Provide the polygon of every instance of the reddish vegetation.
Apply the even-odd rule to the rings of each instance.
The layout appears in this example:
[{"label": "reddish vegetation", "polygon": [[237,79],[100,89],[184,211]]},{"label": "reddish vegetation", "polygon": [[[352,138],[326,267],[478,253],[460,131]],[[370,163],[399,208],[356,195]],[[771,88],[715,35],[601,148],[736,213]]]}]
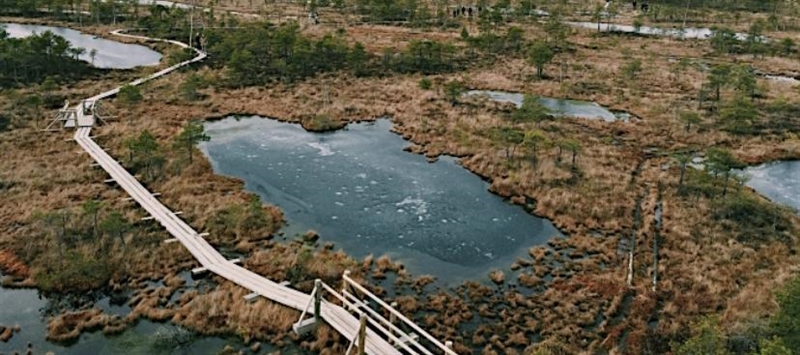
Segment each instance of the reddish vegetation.
[{"label": "reddish vegetation", "polygon": [[0,250],[0,271],[7,275],[12,276],[16,278],[20,278],[24,279],[30,277],[30,271],[25,263],[20,260],[13,252],[7,249],[2,249],[4,250]]}]

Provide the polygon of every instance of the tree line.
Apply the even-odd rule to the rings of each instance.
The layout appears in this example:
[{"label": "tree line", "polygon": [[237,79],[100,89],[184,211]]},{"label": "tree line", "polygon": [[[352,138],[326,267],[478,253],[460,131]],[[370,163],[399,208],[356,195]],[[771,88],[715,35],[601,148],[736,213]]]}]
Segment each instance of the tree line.
[{"label": "tree line", "polygon": [[752,11],[756,12],[773,11],[779,6],[785,3],[789,3],[789,1],[783,0],[740,0],[736,1],[718,0],[696,0],[692,1],[678,0],[660,0],[652,2],[665,7],[669,7],[689,9],[711,9],[727,11]]},{"label": "tree line", "polygon": [[129,18],[138,18],[141,6],[148,6],[140,4],[138,0],[112,0],[108,1],[98,0],[0,0],[0,14],[9,15],[38,16],[42,14],[53,15],[61,19],[67,19],[82,23],[86,22],[101,23],[114,23]]},{"label": "tree line", "polygon": [[301,34],[297,23],[286,23],[276,26],[265,22],[246,25],[238,30],[208,29],[204,31],[206,38],[206,49],[210,54],[209,64],[218,68],[225,68],[229,85],[236,86],[263,85],[276,82],[291,83],[310,78],[321,73],[348,71],[355,76],[384,76],[396,73],[406,74],[419,73],[428,75],[455,72],[499,55],[524,56],[529,55],[532,47],[538,66],[546,64],[554,55],[552,48],[565,43],[565,35],[544,44],[531,43],[523,39],[521,28],[511,27],[504,33],[488,32],[473,36],[464,30],[461,37],[463,45],[444,43],[433,40],[413,40],[403,49],[387,48],[379,53],[371,53],[359,42],[349,46],[342,32],[330,33],[317,40]]}]

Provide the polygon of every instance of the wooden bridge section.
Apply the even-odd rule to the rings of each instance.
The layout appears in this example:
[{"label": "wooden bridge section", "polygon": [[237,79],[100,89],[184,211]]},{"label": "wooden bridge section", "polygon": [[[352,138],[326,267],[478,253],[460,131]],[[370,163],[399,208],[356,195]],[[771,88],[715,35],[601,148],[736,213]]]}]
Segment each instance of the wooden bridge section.
[{"label": "wooden bridge section", "polygon": [[[248,298],[252,300],[260,296],[300,311],[302,315],[294,327],[296,333],[305,333],[313,330],[320,321],[324,321],[351,341],[351,348],[362,354],[439,354],[456,355],[449,342],[443,344],[349,277],[347,271],[343,277],[343,290],[338,291],[316,279],[313,293],[309,294],[293,289],[284,283],[277,283],[242,267],[227,259],[217,251],[203,238],[207,233],[199,233],[163,204],[118,162],[96,143],[90,136],[95,114],[93,110],[97,101],[117,94],[121,86],[84,100],[73,109],[63,109],[65,126],[77,127],[74,139],[110,176],[109,182],[115,182],[151,216],[147,219],[157,220],[174,238],[169,241],[179,241],[202,266],[192,271],[209,271],[253,292]],[[198,56],[132,82],[127,85],[137,85],[165,75],[178,68],[199,61],[206,57],[205,53],[192,48]],[[117,35],[149,40],[166,41],[185,48],[190,48],[184,43],[124,34],[120,30],[112,32]],[[423,343],[434,350],[428,350]]]}]

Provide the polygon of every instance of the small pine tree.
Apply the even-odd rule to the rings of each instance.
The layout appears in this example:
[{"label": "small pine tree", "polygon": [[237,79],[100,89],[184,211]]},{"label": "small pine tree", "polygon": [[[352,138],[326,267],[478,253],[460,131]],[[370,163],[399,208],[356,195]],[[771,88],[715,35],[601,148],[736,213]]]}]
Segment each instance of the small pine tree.
[{"label": "small pine tree", "polygon": [[419,87],[424,90],[429,90],[432,86],[432,85],[431,81],[427,78],[422,78],[419,83]]},{"label": "small pine tree", "polygon": [[197,101],[202,97],[198,90],[201,86],[202,80],[199,75],[194,74],[190,74],[179,87],[180,94],[185,100],[190,101]]},{"label": "small pine tree", "polygon": [[118,98],[123,104],[131,106],[141,101],[143,97],[138,87],[130,85],[125,85],[119,89]]},{"label": "small pine tree", "polygon": [[542,78],[544,74],[543,70],[545,65],[550,62],[554,58],[554,54],[552,50],[548,44],[540,41],[535,43],[531,46],[528,58],[529,62],[536,67],[537,71],[537,77]]},{"label": "small pine tree", "polygon": [[194,149],[199,142],[208,141],[211,139],[204,131],[204,126],[198,120],[191,120],[186,126],[182,132],[177,137],[174,146],[177,149],[185,150],[187,154],[190,164],[193,160],[193,153]]},{"label": "small pine tree", "polygon": [[454,80],[449,82],[445,86],[445,94],[453,106],[454,106],[458,103],[458,99],[464,91],[464,87],[462,83],[458,81]]}]

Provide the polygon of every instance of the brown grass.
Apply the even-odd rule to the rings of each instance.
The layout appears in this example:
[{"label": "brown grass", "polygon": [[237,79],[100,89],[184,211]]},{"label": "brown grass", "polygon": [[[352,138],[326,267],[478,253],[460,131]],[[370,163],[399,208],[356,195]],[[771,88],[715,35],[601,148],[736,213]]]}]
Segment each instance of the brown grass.
[{"label": "brown grass", "polygon": [[[693,98],[707,74],[693,68],[675,76],[666,54],[700,59],[709,57],[708,42],[595,36],[588,29],[571,36],[575,51],[559,54],[545,72],[557,78],[562,60],[567,62],[563,80],[530,81],[531,68],[521,59],[498,58],[490,68],[480,66],[458,74],[433,76],[434,90],[419,89],[419,75],[358,79],[344,74],[327,75],[289,87],[281,85],[233,90],[206,90],[209,99],[194,103],[183,102],[174,90],[186,74],[179,73],[153,83],[144,90],[146,104],[124,107],[111,100],[105,106],[122,117],[110,126],[98,129],[99,141],[117,157],[123,157],[122,139],[149,128],[165,146],[187,120],[239,113],[251,113],[296,122],[323,114],[342,122],[391,115],[395,131],[413,143],[412,151],[434,157],[444,153],[462,157],[464,167],[491,181],[492,191],[533,209],[536,214],[552,220],[568,236],[545,247],[531,248],[531,259],[516,263],[520,285],[544,285],[544,292],[526,295],[514,290],[497,291],[471,282],[462,288],[470,301],[444,293],[423,296],[415,302],[398,298],[403,308],[430,311],[421,321],[438,337],[455,340],[457,346],[484,350],[487,354],[529,347],[527,340],[538,334],[545,340],[536,346],[575,352],[589,349],[619,352],[618,342],[625,331],[630,331],[629,351],[642,350],[648,320],[655,315],[659,318],[658,335],[668,339],[686,328],[695,316],[721,311],[732,330],[775,309],[770,289],[780,284],[798,258],[790,255],[794,244],[766,243],[757,248],[736,243],[730,234],[712,220],[712,204],[705,198],[696,203],[676,193],[678,171],[674,164],[661,170],[670,159],[643,153],[649,146],[665,153],[679,149],[717,146],[738,147],[734,154],[750,163],[800,157],[798,138],[732,136],[715,128],[714,117],[707,117],[703,133],[685,131],[674,115],[674,107],[694,107]],[[60,136],[40,136],[28,127],[3,134],[0,178],[19,184],[1,193],[0,228],[12,232],[0,237],[0,246],[19,256],[32,271],[43,261],[24,257],[25,243],[37,234],[30,222],[31,209],[76,206],[90,195],[114,201],[123,194],[100,185],[100,175],[87,169],[88,158],[73,154],[77,147]],[[509,125],[507,107],[470,99],[452,108],[441,93],[441,83],[456,79],[465,81],[470,88],[499,89],[595,101],[603,105],[632,112],[643,120],[628,124],[566,119],[543,123],[541,127],[552,139],[573,138],[583,144],[578,160],[579,176],[574,182],[567,162],[558,162],[555,148],[540,152],[540,164],[534,168],[523,149],[506,161],[503,147],[482,134],[489,128]],[[137,312],[147,316],[172,318],[174,322],[214,332],[235,332],[244,336],[280,342],[297,314],[262,300],[253,305],[243,304],[241,289],[225,282],[207,294],[184,294],[177,310],[154,311],[163,295],[143,297]],[[232,243],[249,252],[264,247],[248,256],[244,266],[277,281],[286,280],[292,267],[303,267],[308,276],[334,280],[347,268],[376,276],[405,271],[386,257],[369,258],[359,263],[328,249],[309,262],[298,261],[298,249],[242,235],[212,240],[217,244]],[[168,205],[179,207],[198,229],[217,212],[217,207],[246,202],[241,181],[214,176],[207,161],[201,161],[151,185]],[[414,37],[455,41],[457,30],[427,33],[381,26],[362,26],[347,31],[350,41],[364,41],[372,52],[390,45],[401,47]],[[132,262],[131,272],[159,278],[193,263],[184,250],[152,244]],[[630,289],[625,284],[626,257],[617,254],[618,241],[631,235],[635,202],[643,195],[643,223],[637,230],[634,282]],[[655,294],[650,287],[657,184],[663,184],[663,226],[659,258],[660,284]],[[735,58],[766,72],[797,72],[795,60]],[[127,76],[122,74],[92,83],[78,83],[67,92],[73,97],[87,96]],[[619,79],[620,67],[630,57],[643,58],[644,71],[632,82]],[[792,102],[800,100],[799,92],[761,79],[768,100],[783,96]],[[479,330],[464,336],[456,326],[476,316],[483,317]],[[319,339],[308,348],[321,348],[336,342],[328,330],[319,329]],[[205,68],[199,71],[213,79],[222,79],[222,73]],[[584,329],[600,314],[604,317],[594,332]],[[322,94],[325,87],[334,88],[327,106]],[[542,37],[536,29],[529,29],[526,38]],[[269,209],[276,221],[281,219],[278,210]],[[255,323],[269,314],[270,324]],[[308,278],[296,286],[309,289]],[[67,334],[78,326],[61,326]],[[502,308],[514,303],[514,313]],[[782,275],[775,282],[765,275]],[[307,31],[324,33],[325,27]],[[126,209],[131,218],[138,212]]]},{"label": "brown grass", "polygon": [[13,336],[14,332],[13,328],[0,325],[0,341],[4,342],[8,342]]},{"label": "brown grass", "polygon": [[199,331],[204,334],[237,334],[248,342],[252,339],[266,339],[275,341],[288,335],[292,324],[297,321],[300,313],[262,298],[251,304],[244,300],[244,296],[250,292],[225,280],[216,289],[204,294],[194,294],[176,310],[175,314],[172,318],[173,322]]},{"label": "brown grass", "polygon": [[81,332],[96,329],[102,329],[104,333],[108,334],[117,333],[125,326],[124,320],[118,316],[105,314],[101,311],[96,309],[79,311],[63,313],[48,320],[47,327],[47,339],[50,341],[61,342],[65,342],[73,340],[80,336]]},{"label": "brown grass", "polygon": [[497,285],[501,285],[504,283],[505,279],[505,275],[503,271],[501,270],[493,270],[491,271],[490,271],[488,276],[491,281]]}]

